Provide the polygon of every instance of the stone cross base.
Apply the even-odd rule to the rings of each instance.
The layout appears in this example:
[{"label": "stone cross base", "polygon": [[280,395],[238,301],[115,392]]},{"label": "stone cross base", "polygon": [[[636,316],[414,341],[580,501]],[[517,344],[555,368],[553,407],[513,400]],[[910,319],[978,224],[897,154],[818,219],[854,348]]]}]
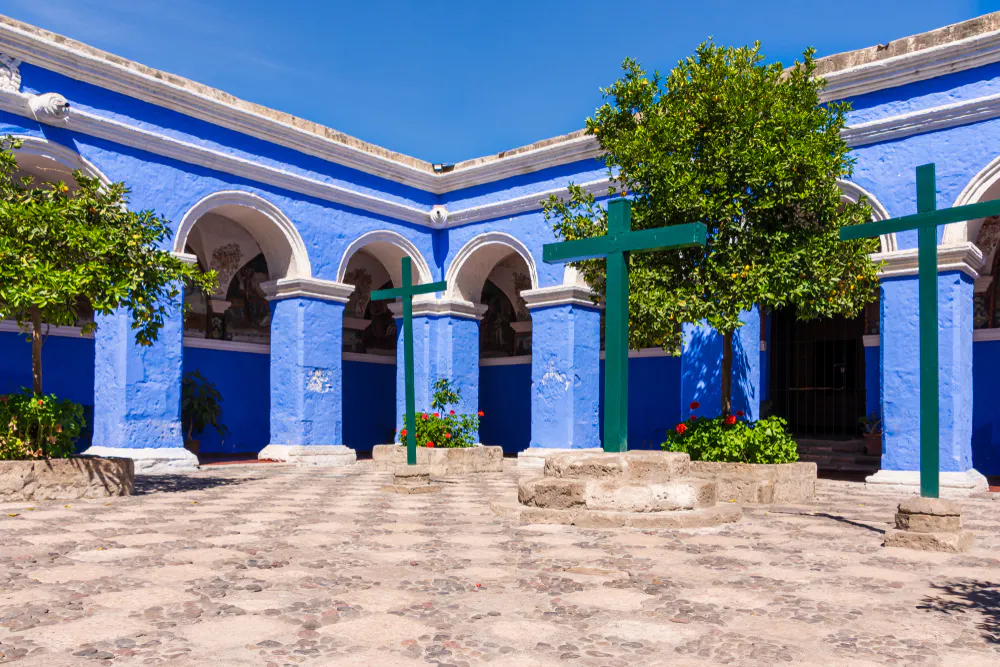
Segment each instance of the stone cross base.
[{"label": "stone cross base", "polygon": [[334,467],[351,465],[356,462],[356,454],[354,450],[342,445],[281,445],[271,444],[264,448],[258,455],[258,460],[267,460],[291,463],[301,466],[315,466]]},{"label": "stone cross base", "polygon": [[408,494],[440,493],[441,485],[432,483],[431,467],[423,465],[401,465],[393,470],[393,484],[382,487],[382,491],[393,493]]},{"label": "stone cross base", "polygon": [[889,530],[886,534],[884,546],[898,547],[929,551],[960,552],[968,551],[973,541],[972,533],[962,529],[961,511],[958,505],[948,500],[918,497],[909,499],[899,504],[895,519],[896,528]]},{"label": "stone cross base", "polygon": [[[947,498],[965,498],[988,491],[989,485],[986,477],[974,469],[963,472],[939,472],[940,496]],[[902,494],[920,495],[920,471],[900,471],[883,469],[866,478],[866,489],[875,491]]]}]

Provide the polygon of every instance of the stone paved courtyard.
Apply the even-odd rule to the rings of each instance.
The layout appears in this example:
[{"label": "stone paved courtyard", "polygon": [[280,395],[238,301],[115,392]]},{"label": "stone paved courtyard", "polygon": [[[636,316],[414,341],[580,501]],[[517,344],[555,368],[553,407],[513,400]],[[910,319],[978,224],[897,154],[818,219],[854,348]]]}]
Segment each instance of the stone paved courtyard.
[{"label": "stone paved courtyard", "polygon": [[590,530],[566,526],[513,526],[491,515],[489,499],[515,495],[516,472],[471,478],[447,485],[440,495],[403,496],[379,491],[390,475],[374,472],[369,460],[347,470],[259,466],[211,469],[193,475],[144,479],[134,498],[4,506],[0,512],[0,661],[26,665],[538,665],[995,665],[1000,664],[1000,503],[991,498],[963,501],[968,526],[977,532],[977,548],[965,555],[919,553],[879,547],[895,505],[892,497],[868,493],[857,483],[821,481],[815,504],[748,510],[739,524],[690,531]]}]

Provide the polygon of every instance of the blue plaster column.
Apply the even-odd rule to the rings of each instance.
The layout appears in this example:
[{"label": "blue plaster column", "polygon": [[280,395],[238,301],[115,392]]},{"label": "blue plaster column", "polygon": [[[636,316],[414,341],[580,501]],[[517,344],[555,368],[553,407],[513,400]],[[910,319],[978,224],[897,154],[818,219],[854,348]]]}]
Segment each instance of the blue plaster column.
[{"label": "blue plaster column", "polygon": [[180,403],[183,351],[183,297],[180,293],[168,306],[163,325],[154,343],[148,347],[136,344],[130,315],[124,310],[96,318],[95,347],[95,393],[93,445],[84,453],[88,455],[128,457],[134,459],[137,472],[156,474],[194,469],[198,464],[197,457],[185,449],[181,424]]},{"label": "blue plaster column", "polygon": [[270,421],[270,444],[259,454],[259,458],[290,461],[307,465],[342,465],[357,460],[354,451],[343,445],[342,345],[344,308],[351,286],[343,286],[344,295],[333,297],[325,290],[311,284],[325,282],[313,280],[305,289],[289,290],[287,298],[279,292],[271,299],[271,346],[270,379],[271,410]]},{"label": "blue plaster column", "polygon": [[[415,403],[417,412],[430,411],[434,383],[440,379],[449,379],[461,393],[461,401],[451,409],[463,414],[474,414],[479,411],[479,320],[483,307],[475,307],[470,311],[446,308],[442,299],[432,302],[415,302],[413,319]],[[397,365],[396,418],[397,428],[403,428],[403,417],[405,413],[405,365],[403,361],[403,323],[400,304],[393,304],[391,308],[397,327]]]},{"label": "blue plaster column", "polygon": [[[691,414],[690,402],[698,402],[701,406],[693,412],[698,416],[715,417],[720,415],[721,396],[722,335],[705,323],[695,324],[685,323],[682,328],[683,340],[681,367],[681,414],[684,419]],[[733,335],[732,392],[732,413],[743,411],[749,421],[756,420],[760,413],[761,386],[760,321],[759,310],[755,306],[752,310],[743,312],[740,318],[744,323]]]},{"label": "blue plaster column", "polygon": [[[880,386],[883,426],[882,470],[867,480],[869,484],[915,493],[919,492],[920,449],[918,280],[916,274],[884,278],[881,283],[881,303]],[[973,469],[972,450],[973,277],[964,272],[955,270],[940,273],[938,279],[940,459],[942,495],[966,495],[970,491],[985,490],[986,479]]]}]

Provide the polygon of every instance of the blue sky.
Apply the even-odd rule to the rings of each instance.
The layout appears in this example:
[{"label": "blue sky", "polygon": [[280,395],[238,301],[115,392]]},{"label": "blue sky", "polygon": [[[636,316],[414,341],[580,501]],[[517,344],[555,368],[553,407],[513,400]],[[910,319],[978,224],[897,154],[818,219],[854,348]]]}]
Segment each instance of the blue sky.
[{"label": "blue sky", "polygon": [[601,101],[598,89],[616,79],[622,58],[633,55],[648,69],[668,69],[710,35],[723,44],[742,45],[759,39],[769,59],[789,62],[810,44],[822,55],[881,43],[1000,9],[1000,0],[839,0],[835,2],[705,0],[604,2],[548,0],[452,0],[339,2],[311,0],[0,0],[0,12],[149,65],[217,87],[237,96],[313,120],[362,139],[430,161],[452,162],[493,153],[577,129]]}]

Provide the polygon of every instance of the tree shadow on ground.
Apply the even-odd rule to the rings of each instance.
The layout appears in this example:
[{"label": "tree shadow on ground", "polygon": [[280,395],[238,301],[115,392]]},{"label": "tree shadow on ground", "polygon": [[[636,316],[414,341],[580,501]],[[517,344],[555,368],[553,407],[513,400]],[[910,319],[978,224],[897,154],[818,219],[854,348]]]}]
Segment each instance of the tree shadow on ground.
[{"label": "tree shadow on ground", "polygon": [[987,643],[1000,644],[1000,583],[965,579],[931,585],[941,594],[926,597],[917,608],[929,611],[934,611],[953,616],[968,613],[978,613],[981,620],[975,625],[982,633],[983,637]]},{"label": "tree shadow on ground", "polygon": [[147,495],[158,493],[172,493],[204,490],[228,486],[234,486],[256,479],[252,478],[229,478],[216,476],[208,477],[193,476],[177,474],[178,475],[148,475],[136,476],[133,494],[134,496]]}]

